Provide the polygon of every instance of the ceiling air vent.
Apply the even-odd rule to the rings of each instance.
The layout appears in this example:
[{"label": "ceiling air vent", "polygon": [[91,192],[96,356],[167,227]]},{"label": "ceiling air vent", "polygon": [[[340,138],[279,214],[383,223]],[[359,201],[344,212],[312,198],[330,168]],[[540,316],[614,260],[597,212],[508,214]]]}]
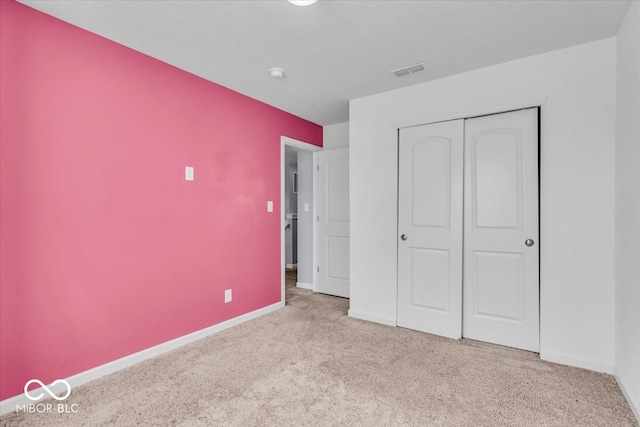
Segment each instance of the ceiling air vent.
[{"label": "ceiling air vent", "polygon": [[419,64],[414,64],[409,66],[397,69],[391,71],[396,77],[400,77],[404,76],[424,70],[424,63],[417,63]]},{"label": "ceiling air vent", "polygon": [[410,74],[410,72],[407,68],[403,68],[401,69],[400,69],[392,71],[392,73],[397,77],[401,77]]}]

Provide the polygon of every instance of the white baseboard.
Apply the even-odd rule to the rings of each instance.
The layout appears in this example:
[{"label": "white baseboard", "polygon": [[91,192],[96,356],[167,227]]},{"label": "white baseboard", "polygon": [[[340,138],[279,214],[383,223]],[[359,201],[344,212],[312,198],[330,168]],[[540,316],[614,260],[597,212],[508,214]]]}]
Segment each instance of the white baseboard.
[{"label": "white baseboard", "polygon": [[[71,389],[133,365],[204,338],[279,309],[285,306],[284,302],[279,302],[271,305],[206,328],[163,343],[77,374],[65,379],[70,385]],[[16,405],[26,405],[36,403],[27,398],[23,393],[0,402],[0,415],[16,410]],[[66,390],[62,385],[58,387],[48,387],[56,394]],[[29,394],[37,395],[39,389],[32,389]]]},{"label": "white baseboard", "polygon": [[289,269],[297,269],[297,263],[293,264],[286,264],[286,268]]},{"label": "white baseboard", "polygon": [[304,289],[313,290],[313,285],[311,284],[301,282],[297,282],[296,285],[298,287]]},{"label": "white baseboard", "polygon": [[606,364],[573,357],[559,354],[540,351],[540,359],[551,362],[585,369],[609,374],[613,374],[613,365]]},{"label": "white baseboard", "polygon": [[639,424],[640,424],[640,400],[637,400],[631,393],[628,388],[626,388],[624,383],[622,379],[618,375],[614,375],[615,378],[621,390],[631,409]]},{"label": "white baseboard", "polygon": [[358,319],[386,325],[391,326],[397,326],[396,319],[389,318],[373,315],[368,314],[349,309],[348,312],[348,316],[354,318]]}]

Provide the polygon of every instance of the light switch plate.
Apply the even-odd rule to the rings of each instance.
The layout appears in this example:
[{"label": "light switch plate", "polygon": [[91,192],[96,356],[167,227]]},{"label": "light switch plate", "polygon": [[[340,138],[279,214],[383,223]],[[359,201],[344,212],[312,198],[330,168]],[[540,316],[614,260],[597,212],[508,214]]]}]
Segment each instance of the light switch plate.
[{"label": "light switch plate", "polygon": [[194,179],[194,167],[188,166],[186,166],[185,169],[185,180],[189,181],[193,181]]},{"label": "light switch plate", "polygon": [[268,201],[267,204],[267,211],[269,212],[273,212],[273,201]]},{"label": "light switch plate", "polygon": [[305,212],[309,212],[309,203],[304,203],[303,206],[303,211]]}]

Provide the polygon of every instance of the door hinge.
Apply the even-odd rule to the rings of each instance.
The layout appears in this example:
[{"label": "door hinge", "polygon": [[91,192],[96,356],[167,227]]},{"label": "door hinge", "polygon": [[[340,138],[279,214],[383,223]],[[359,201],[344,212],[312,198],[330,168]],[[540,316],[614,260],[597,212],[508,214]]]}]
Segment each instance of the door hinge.
[{"label": "door hinge", "polygon": [[318,172],[320,170],[320,166],[318,163],[317,168]]},{"label": "door hinge", "polygon": [[317,221],[319,221],[319,216],[317,216]]},{"label": "door hinge", "polygon": [[319,265],[317,268],[317,272],[321,271],[319,269]]}]

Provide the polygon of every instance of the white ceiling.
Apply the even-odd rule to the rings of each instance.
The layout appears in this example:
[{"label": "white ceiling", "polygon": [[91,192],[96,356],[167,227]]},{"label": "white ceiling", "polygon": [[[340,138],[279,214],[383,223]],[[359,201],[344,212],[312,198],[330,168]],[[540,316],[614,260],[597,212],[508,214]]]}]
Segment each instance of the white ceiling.
[{"label": "white ceiling", "polygon": [[[461,1],[388,1],[320,0],[310,7],[296,7],[284,0],[174,1],[127,0],[20,0],[27,5],[207,79],[321,125],[348,121],[348,100],[544,52],[614,36],[629,8],[631,1],[561,0]],[[391,70],[419,62],[425,62],[425,71],[399,78],[392,75]],[[287,76],[281,80],[270,79],[268,70],[272,67],[283,67]]]}]

